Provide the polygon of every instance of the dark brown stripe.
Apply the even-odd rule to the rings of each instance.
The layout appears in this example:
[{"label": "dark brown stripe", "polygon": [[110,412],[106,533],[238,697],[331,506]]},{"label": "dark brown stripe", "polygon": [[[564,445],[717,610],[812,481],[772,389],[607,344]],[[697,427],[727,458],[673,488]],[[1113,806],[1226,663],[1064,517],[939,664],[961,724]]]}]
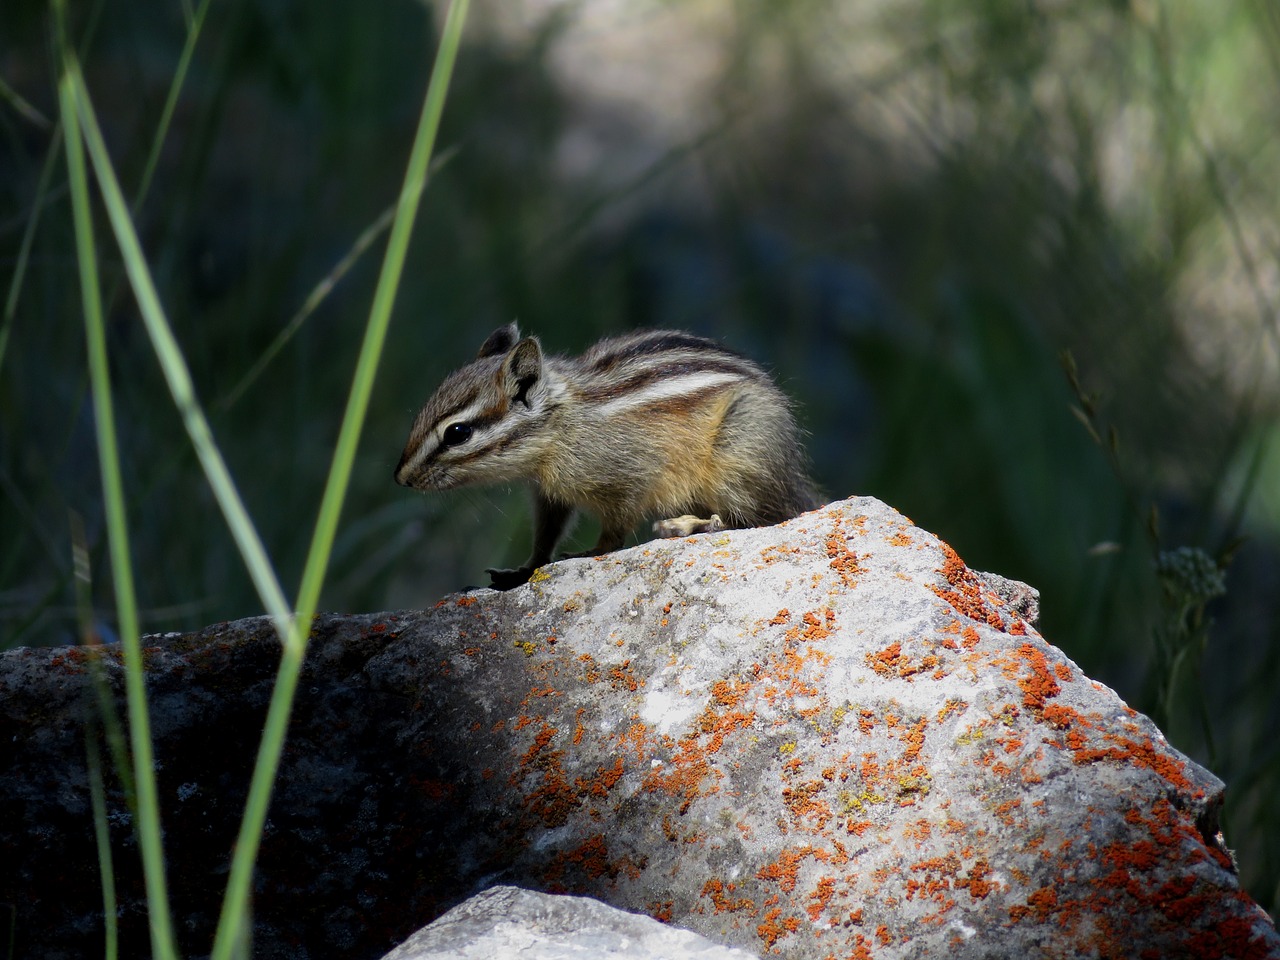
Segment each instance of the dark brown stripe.
[{"label": "dark brown stripe", "polygon": [[[701,373],[727,373],[746,379],[758,379],[763,376],[758,369],[738,363],[718,361],[706,358],[649,365],[609,380],[597,379],[582,385],[581,396],[588,401],[600,401],[620,397],[628,393],[638,391],[661,381]],[[730,384],[721,384],[713,387],[702,387],[697,389],[722,389]]]},{"label": "dark brown stripe", "polygon": [[633,338],[621,338],[616,341],[606,341],[601,346],[608,345],[608,349],[594,357],[588,369],[604,373],[631,360],[664,352],[690,350],[744,360],[743,356],[713,340],[679,332],[662,331]]}]

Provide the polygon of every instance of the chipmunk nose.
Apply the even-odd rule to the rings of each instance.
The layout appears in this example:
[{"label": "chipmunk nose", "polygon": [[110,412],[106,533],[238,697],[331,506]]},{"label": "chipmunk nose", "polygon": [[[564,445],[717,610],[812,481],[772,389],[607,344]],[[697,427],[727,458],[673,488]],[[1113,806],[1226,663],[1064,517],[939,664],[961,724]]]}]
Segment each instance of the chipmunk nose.
[{"label": "chipmunk nose", "polygon": [[396,483],[402,486],[411,487],[412,485],[408,470],[409,452],[407,448],[403,453],[393,475]]}]

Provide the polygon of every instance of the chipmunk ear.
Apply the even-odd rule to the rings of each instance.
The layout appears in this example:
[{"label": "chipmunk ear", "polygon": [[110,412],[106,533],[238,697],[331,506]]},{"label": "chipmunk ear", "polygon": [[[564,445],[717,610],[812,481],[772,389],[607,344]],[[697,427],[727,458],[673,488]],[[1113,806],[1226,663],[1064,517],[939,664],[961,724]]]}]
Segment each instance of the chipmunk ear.
[{"label": "chipmunk ear", "polygon": [[517,323],[513,322],[492,332],[481,346],[477,354],[477,359],[498,355],[507,352],[519,340],[520,336]]},{"label": "chipmunk ear", "polygon": [[541,379],[543,371],[543,356],[539,342],[534,336],[520,340],[510,351],[502,363],[501,374],[503,386],[512,403],[519,402],[530,407],[528,393]]}]

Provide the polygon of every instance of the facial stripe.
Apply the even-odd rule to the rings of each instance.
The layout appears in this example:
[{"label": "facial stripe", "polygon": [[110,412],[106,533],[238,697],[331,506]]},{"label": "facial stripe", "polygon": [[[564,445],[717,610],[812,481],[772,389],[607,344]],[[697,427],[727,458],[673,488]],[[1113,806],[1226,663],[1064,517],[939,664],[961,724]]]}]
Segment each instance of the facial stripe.
[{"label": "facial stripe", "polygon": [[425,434],[417,444],[406,450],[396,474],[397,480],[401,482],[422,472],[428,460],[433,456],[440,446],[438,435],[434,431]]},{"label": "facial stripe", "polygon": [[476,399],[439,418],[429,425],[425,425],[420,434],[415,430],[420,439],[407,460],[403,461],[397,472],[397,478],[412,476],[423,472],[429,463],[435,459],[443,448],[443,430],[453,423],[470,423],[473,427],[497,420],[502,415],[480,399]]},{"label": "facial stripe", "polygon": [[[448,449],[447,463],[452,467],[461,467],[495,453],[500,453],[524,438],[535,435],[541,423],[548,419],[549,413],[544,412],[538,416],[525,415],[515,418],[500,416],[482,416],[470,421],[473,431],[472,436],[463,444],[446,448],[441,444],[436,447],[435,456],[440,456]],[[441,422],[440,430],[449,423],[458,421],[448,420]]]},{"label": "facial stripe", "polygon": [[501,411],[495,411],[492,404],[486,399],[475,399],[469,403],[454,410],[441,415],[437,418],[432,426],[432,433],[438,436],[444,428],[453,423],[468,423],[474,425],[478,420],[485,419],[492,420],[501,415]]}]

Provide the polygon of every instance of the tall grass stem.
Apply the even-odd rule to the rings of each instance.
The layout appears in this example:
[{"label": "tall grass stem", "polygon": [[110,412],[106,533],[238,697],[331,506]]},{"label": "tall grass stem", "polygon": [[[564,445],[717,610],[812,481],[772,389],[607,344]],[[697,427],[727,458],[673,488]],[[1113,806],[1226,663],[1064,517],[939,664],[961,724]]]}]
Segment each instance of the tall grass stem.
[{"label": "tall grass stem", "polygon": [[189,11],[187,37],[180,55],[146,163],[136,191],[131,209],[135,217],[138,213],[144,202],[168,132],[181,90],[187,74],[208,8],[210,0],[202,0],[194,12]]},{"label": "tall grass stem", "polygon": [[2,368],[12,327],[15,321],[18,302],[25,278],[35,235],[43,208],[48,200],[49,187],[58,154],[62,149],[62,128],[60,123],[55,126],[50,142],[49,150],[37,184],[35,196],[23,234],[5,302],[3,317],[0,321],[0,368]]},{"label": "tall grass stem", "polygon": [[470,0],[454,0],[449,8],[409,160],[395,218],[366,329],[299,592],[292,642],[285,644],[236,846],[211,960],[229,960],[244,934],[251,878],[310,631],[311,621],[317,606],[370,397],[419,204],[427,179],[430,160]]},{"label": "tall grass stem", "polygon": [[139,621],[128,536],[128,528],[113,409],[87,171],[77,118],[79,104],[76,63],[64,36],[62,4],[55,4],[62,66],[58,89],[72,198],[72,208],[100,466],[120,639],[124,659],[130,733],[138,807],[137,833],[143,861],[153,956],[159,960],[172,960],[177,957],[168,898],[159,811],[139,627]]},{"label": "tall grass stem", "polygon": [[[104,960],[116,960],[119,952],[117,897],[101,752],[97,729],[87,714],[84,728],[86,755],[86,765],[103,902],[104,928]],[[89,551],[82,518],[73,511],[70,518],[77,615],[79,622],[81,642],[89,656],[88,662],[103,720],[113,719],[118,729],[118,719],[114,714],[114,702],[107,684],[100,657],[101,647],[93,622],[91,569]],[[121,750],[117,760],[117,769],[123,780],[128,774],[128,761],[121,742]],[[136,812],[136,796],[130,793],[130,807]]]},{"label": "tall grass stem", "polygon": [[118,246],[146,328],[172,396],[212,490],[261,599],[284,644],[290,636],[291,611],[263,545],[237,491],[196,395],[186,361],[167,321],[106,147],[78,64],[71,57],[67,71],[78,118]]}]

